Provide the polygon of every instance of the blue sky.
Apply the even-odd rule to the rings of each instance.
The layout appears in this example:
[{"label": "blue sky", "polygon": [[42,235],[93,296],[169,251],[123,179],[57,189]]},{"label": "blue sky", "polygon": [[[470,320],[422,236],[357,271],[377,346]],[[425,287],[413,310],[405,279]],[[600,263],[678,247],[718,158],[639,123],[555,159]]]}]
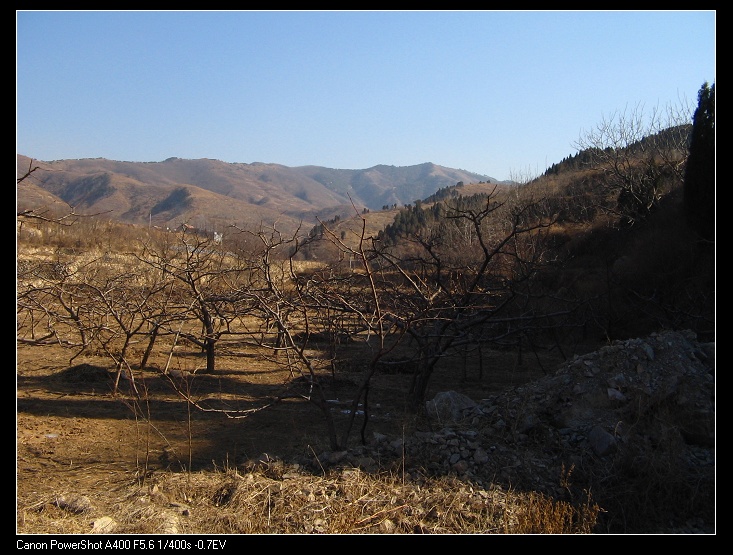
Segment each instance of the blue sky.
[{"label": "blue sky", "polygon": [[313,165],[344,169],[364,169],[379,164],[407,166],[428,162],[503,179],[537,175],[575,151],[578,138],[611,114],[639,105],[646,113],[657,107],[685,104],[695,108],[701,84],[715,82],[716,12],[708,11],[16,11],[16,107],[17,153],[45,161],[74,158],[104,158],[129,161],[161,161],[169,157],[208,158],[241,163],[266,162],[292,166]]}]

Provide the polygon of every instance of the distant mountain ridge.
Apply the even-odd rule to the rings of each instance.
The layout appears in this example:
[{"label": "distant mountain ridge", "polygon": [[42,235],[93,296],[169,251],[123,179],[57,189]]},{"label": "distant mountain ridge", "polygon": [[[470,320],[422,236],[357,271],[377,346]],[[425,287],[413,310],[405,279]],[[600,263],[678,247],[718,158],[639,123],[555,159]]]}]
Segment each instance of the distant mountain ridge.
[{"label": "distant mountain ridge", "polygon": [[271,163],[231,163],[210,159],[192,159],[170,158],[161,162],[126,162],[100,158],[41,161],[17,154],[17,175],[22,176],[32,163],[39,168],[17,186],[17,210],[59,209],[73,207],[77,214],[107,213],[111,219],[130,223],[175,226],[186,223],[199,227],[211,228],[232,223],[244,226],[279,223],[289,230],[304,222],[315,223],[317,219],[350,214],[357,210],[379,210],[386,206],[410,204],[431,195],[441,188],[459,183],[498,182],[488,176],[427,163],[403,167],[381,165],[359,170],[337,169],[315,166],[290,167]]}]

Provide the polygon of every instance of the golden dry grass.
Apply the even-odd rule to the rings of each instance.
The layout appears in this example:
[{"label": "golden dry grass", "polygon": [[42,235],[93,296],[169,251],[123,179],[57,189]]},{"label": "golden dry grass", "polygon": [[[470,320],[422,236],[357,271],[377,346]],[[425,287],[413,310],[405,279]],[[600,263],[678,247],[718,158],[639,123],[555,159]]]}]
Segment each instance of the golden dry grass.
[{"label": "golden dry grass", "polygon": [[76,501],[61,489],[53,496],[19,501],[17,528],[19,533],[48,534],[84,534],[96,531],[123,534],[542,534],[579,534],[592,532],[600,508],[590,502],[579,509],[536,493],[520,494],[498,488],[485,490],[451,477],[411,480],[392,474],[370,475],[355,469],[333,471],[320,477],[301,473],[297,469],[274,463],[245,474],[229,469],[195,473],[157,473],[142,484],[135,476],[117,473],[116,484],[100,483],[100,488],[108,487],[104,499],[96,498],[89,501]]}]

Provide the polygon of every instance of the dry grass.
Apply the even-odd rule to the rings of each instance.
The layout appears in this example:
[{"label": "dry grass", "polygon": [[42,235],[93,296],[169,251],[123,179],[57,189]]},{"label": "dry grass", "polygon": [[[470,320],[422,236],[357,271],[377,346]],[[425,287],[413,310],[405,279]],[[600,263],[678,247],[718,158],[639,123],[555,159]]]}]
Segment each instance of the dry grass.
[{"label": "dry grass", "polygon": [[[97,506],[94,501],[76,500],[61,493],[49,498],[19,500],[17,528],[19,533],[50,534],[82,534],[94,531],[133,534],[541,534],[580,534],[592,532],[600,508],[590,502],[579,509],[536,493],[520,494],[498,488],[485,490],[451,477],[408,479],[393,474],[371,475],[356,469],[334,471],[322,476],[303,474],[294,468],[275,463],[245,474],[225,469],[213,472],[155,474],[142,484],[133,476],[120,476],[121,482],[106,495],[104,506]],[[110,529],[98,527],[111,524]]]}]

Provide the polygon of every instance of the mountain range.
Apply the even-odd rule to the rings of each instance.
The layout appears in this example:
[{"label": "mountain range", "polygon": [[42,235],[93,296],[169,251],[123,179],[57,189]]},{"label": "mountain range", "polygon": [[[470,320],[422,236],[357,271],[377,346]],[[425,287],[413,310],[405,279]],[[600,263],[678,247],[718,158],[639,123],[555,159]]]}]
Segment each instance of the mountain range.
[{"label": "mountain range", "polygon": [[73,212],[77,214],[98,214],[122,222],[174,228],[183,224],[210,230],[233,224],[244,227],[277,225],[282,231],[290,231],[305,223],[309,227],[317,221],[353,215],[355,210],[362,212],[409,204],[430,196],[442,188],[460,183],[498,183],[496,178],[428,163],[403,167],[380,165],[365,169],[336,169],[318,166],[290,167],[273,163],[230,163],[212,159],[192,159],[170,158],[161,162],[136,162],[108,160],[103,158],[41,161],[17,154],[17,174],[19,178],[33,168],[33,172],[17,186],[17,212],[25,210]]}]

